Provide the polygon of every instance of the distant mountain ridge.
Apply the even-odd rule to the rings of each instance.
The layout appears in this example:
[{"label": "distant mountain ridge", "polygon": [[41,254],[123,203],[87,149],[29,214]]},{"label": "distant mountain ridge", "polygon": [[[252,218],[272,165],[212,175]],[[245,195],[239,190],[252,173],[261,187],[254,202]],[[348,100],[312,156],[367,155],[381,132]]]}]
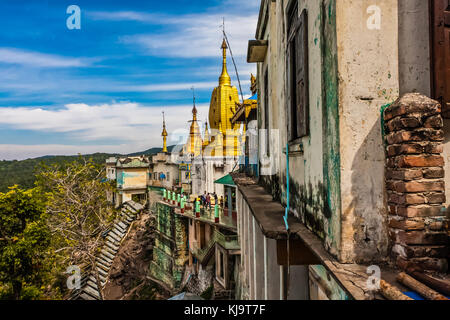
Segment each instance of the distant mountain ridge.
[{"label": "distant mountain ridge", "polygon": [[[103,155],[107,155],[110,157],[122,157],[129,156],[131,157],[145,155],[153,155],[158,153],[162,151],[162,148],[156,147],[140,152],[132,153],[128,154],[108,153],[100,153],[86,154],[81,156],[85,157]],[[31,158],[24,160],[20,160],[21,161],[32,160],[42,160],[51,159],[57,157],[78,157],[78,155],[69,155],[65,156],[57,155],[46,155],[39,157],[35,158]],[[167,148],[169,152],[171,152],[175,146],[168,146]],[[11,160],[14,161],[19,161],[19,160]]]},{"label": "distant mountain ridge", "polygon": [[[7,192],[9,186],[18,185],[22,188],[27,189],[34,187],[35,175],[37,167],[43,163],[49,165],[66,162],[70,162],[78,159],[79,155],[65,156],[51,155],[47,155],[41,157],[23,160],[11,160],[13,161],[0,160],[0,192]],[[113,157],[140,156],[143,155],[150,156],[162,151],[162,148],[151,148],[144,151],[124,155],[111,153],[98,153],[83,155],[81,156],[85,158],[92,158],[93,161],[97,163],[105,163],[106,159]],[[170,152],[176,146],[169,146],[168,151]]]}]

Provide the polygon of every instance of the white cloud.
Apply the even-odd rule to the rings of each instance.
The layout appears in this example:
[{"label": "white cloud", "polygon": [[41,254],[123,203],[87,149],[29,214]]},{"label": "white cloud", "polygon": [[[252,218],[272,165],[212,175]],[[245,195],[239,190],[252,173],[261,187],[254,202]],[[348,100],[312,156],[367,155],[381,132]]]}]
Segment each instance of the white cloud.
[{"label": "white cloud", "polygon": [[[156,56],[189,58],[208,57],[216,57],[220,55],[220,48],[222,40],[222,22],[225,17],[225,24],[232,51],[235,56],[245,56],[247,52],[247,46],[248,40],[254,37],[258,17],[257,10],[259,5],[257,0],[247,1],[244,6],[241,0],[227,0],[226,5],[220,6],[228,9],[223,13],[204,13],[180,15],[174,15],[152,14],[144,12],[127,11],[109,12],[93,12],[89,14],[93,19],[115,21],[135,21],[163,26],[168,29],[157,33],[130,35],[121,37],[120,42],[128,44],[136,44],[141,46],[150,54]],[[229,12],[229,8],[240,7],[239,13]]]},{"label": "white cloud", "polygon": [[[103,151],[124,153],[137,152],[152,147],[161,146],[162,142],[160,137],[162,129],[162,111],[165,111],[168,134],[176,132],[185,132],[190,127],[188,122],[192,117],[192,106],[147,107],[136,103],[119,103],[99,105],[70,104],[59,110],[46,110],[42,108],[0,108],[0,125],[7,126],[13,129],[18,129],[49,133],[63,133],[69,137],[90,144],[89,146],[30,146],[0,145],[0,159],[10,159],[14,156],[22,159],[30,154],[41,156],[49,154],[58,154],[59,150],[65,154],[87,153]],[[209,108],[206,104],[197,107],[199,113],[198,120],[206,119]],[[111,146],[104,146],[104,141],[111,140]],[[91,146],[97,141],[103,141],[97,146]]]},{"label": "white cloud", "polygon": [[[170,26],[171,31],[155,34],[146,34],[125,36],[119,39],[123,43],[140,45],[152,55],[159,56],[187,58],[212,57],[219,57],[221,53],[222,33],[221,28],[223,15],[215,14],[199,14],[168,18],[163,23]],[[257,15],[240,16],[238,15],[225,16],[226,31],[234,56],[245,56],[247,52],[248,40],[253,38],[256,29]]]},{"label": "white cloud", "polygon": [[145,85],[127,86],[123,86],[117,89],[120,91],[143,92],[152,92],[173,91],[177,91],[188,90],[194,87],[198,89],[213,89],[219,83],[215,82],[197,82],[193,83],[179,83],[157,84]]},{"label": "white cloud", "polygon": [[150,23],[161,23],[165,16],[161,14],[152,14],[143,12],[129,11],[119,11],[113,12],[99,11],[94,12],[88,12],[87,15],[94,20],[122,21],[134,21]]},{"label": "white cloud", "polygon": [[45,54],[37,52],[27,51],[14,48],[0,48],[0,63],[15,64],[37,67],[62,68],[73,67],[82,67],[87,66],[91,63],[92,59],[72,58],[55,55]]}]

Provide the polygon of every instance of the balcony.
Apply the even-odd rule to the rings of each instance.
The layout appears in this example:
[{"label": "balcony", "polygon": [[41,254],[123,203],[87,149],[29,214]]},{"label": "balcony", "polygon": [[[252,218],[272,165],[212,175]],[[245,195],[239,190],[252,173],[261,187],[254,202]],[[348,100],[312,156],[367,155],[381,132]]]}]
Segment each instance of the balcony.
[{"label": "balcony", "polygon": [[191,202],[185,206],[185,212],[182,214],[180,208],[175,208],[175,213],[177,214],[183,215],[189,218],[212,225],[222,228],[224,228],[230,231],[237,232],[237,211],[229,212],[227,208],[219,207],[219,217],[217,222],[216,220],[213,206],[211,209],[201,206],[200,211],[200,215],[198,218],[193,208],[194,206]]},{"label": "balcony", "polygon": [[239,250],[240,246],[237,235],[226,235],[222,233],[217,230],[214,230],[212,237],[208,243],[203,248],[199,248],[198,242],[193,242],[191,251],[196,258],[202,263],[208,260],[206,258],[210,257],[215,250],[215,244],[217,243],[227,250]]}]

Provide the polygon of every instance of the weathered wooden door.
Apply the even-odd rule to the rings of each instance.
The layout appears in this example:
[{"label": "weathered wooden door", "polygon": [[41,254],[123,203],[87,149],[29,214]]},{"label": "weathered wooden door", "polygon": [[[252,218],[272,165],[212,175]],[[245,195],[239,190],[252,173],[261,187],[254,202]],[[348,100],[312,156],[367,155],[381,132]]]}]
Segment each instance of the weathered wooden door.
[{"label": "weathered wooden door", "polygon": [[430,0],[431,18],[432,57],[433,81],[433,92],[434,98],[438,100],[442,103],[444,116],[450,117],[450,0]]}]

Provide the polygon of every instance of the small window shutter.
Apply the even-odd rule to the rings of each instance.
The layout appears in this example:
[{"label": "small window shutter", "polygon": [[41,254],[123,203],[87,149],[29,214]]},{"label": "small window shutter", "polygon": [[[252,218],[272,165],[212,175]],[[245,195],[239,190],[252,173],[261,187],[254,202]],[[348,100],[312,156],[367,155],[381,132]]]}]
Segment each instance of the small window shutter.
[{"label": "small window shutter", "polygon": [[300,19],[299,28],[297,32],[295,40],[296,48],[296,96],[297,102],[296,104],[297,108],[296,112],[297,120],[297,137],[303,137],[309,135],[309,88],[308,65],[308,18],[307,11],[303,10]]}]

